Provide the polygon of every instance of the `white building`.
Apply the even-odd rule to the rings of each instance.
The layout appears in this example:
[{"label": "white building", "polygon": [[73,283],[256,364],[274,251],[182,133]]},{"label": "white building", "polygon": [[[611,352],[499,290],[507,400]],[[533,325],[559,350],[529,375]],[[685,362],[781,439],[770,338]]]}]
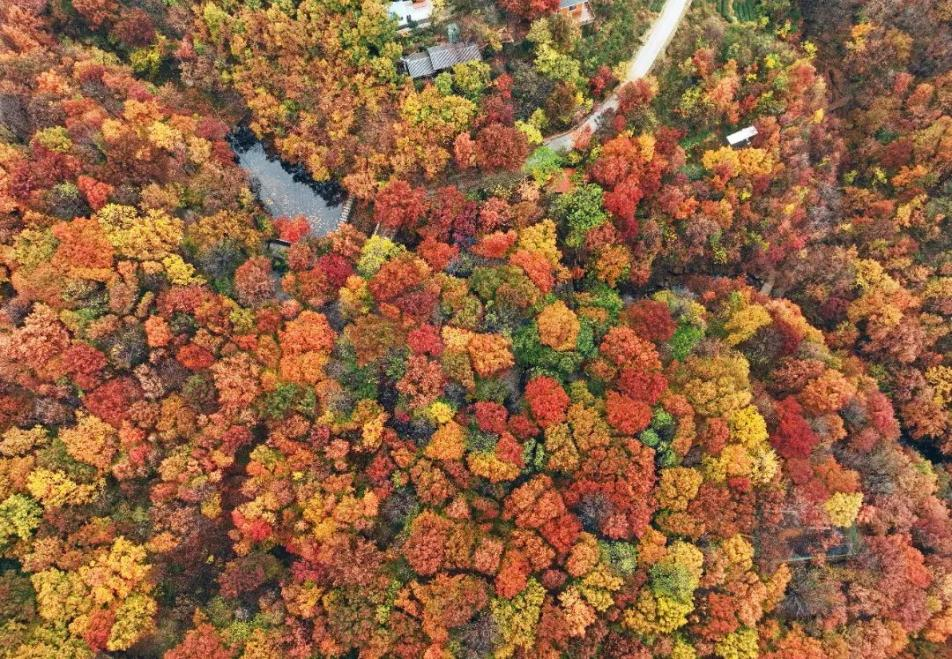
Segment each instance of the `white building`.
[{"label": "white building", "polygon": [[388,10],[389,15],[395,18],[398,23],[398,27],[402,29],[425,25],[430,21],[434,8],[432,0],[397,0],[389,3]]},{"label": "white building", "polygon": [[743,145],[758,134],[758,130],[753,126],[749,126],[734,133],[727,135],[726,139],[731,147],[735,147],[739,145]]}]

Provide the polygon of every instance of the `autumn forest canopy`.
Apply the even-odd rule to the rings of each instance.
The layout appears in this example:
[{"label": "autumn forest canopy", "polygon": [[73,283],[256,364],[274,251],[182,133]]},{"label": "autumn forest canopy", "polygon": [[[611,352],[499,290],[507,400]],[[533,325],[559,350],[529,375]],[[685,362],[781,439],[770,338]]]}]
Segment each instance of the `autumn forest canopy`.
[{"label": "autumn forest canopy", "polygon": [[[880,659],[952,656],[952,0],[693,0],[648,77],[629,79],[629,65],[671,0],[502,0],[420,0],[410,22],[387,0],[0,0],[0,659],[150,657],[170,659],[465,658]],[[233,146],[239,134],[262,145],[304,189],[347,194],[343,223],[324,235],[309,217],[271,216],[256,173],[240,166]],[[413,78],[407,62],[424,57],[434,70]],[[732,146],[726,137],[749,126],[754,136]],[[594,131],[574,128],[606,106]],[[439,52],[458,53],[461,63],[442,68]]]}]

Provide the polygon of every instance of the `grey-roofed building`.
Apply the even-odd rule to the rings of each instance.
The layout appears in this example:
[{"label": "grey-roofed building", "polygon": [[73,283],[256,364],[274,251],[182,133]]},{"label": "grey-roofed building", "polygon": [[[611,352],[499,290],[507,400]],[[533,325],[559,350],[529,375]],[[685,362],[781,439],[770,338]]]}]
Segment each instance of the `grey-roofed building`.
[{"label": "grey-roofed building", "polygon": [[579,25],[590,23],[594,20],[594,15],[591,10],[589,0],[560,0],[558,12],[573,19]]},{"label": "grey-roofed building", "polygon": [[427,52],[421,51],[401,58],[405,72],[413,79],[435,75],[431,60]]},{"label": "grey-roofed building", "polygon": [[480,49],[475,43],[445,43],[430,47],[423,51],[404,56],[401,60],[404,70],[411,78],[415,79],[432,76],[441,71],[452,68],[455,64],[481,59]]}]

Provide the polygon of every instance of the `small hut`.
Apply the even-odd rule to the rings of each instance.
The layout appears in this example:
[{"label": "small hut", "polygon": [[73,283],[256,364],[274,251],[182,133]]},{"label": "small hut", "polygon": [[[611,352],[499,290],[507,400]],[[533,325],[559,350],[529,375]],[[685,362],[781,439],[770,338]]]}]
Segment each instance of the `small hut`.
[{"label": "small hut", "polygon": [[558,12],[570,18],[578,25],[584,25],[590,23],[595,19],[590,5],[589,0],[560,0]]},{"label": "small hut", "polygon": [[749,126],[736,132],[730,134],[725,137],[729,145],[733,148],[740,146],[746,146],[752,138],[758,135],[758,130],[753,126]]}]

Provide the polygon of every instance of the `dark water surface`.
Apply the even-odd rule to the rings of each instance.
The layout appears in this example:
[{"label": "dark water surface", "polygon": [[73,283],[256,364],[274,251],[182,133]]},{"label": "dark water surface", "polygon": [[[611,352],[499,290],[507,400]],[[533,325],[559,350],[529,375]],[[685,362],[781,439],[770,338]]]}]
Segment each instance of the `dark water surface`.
[{"label": "dark water surface", "polygon": [[292,217],[303,215],[307,218],[313,234],[319,236],[334,230],[340,224],[342,208],[346,195],[340,185],[335,182],[317,182],[309,177],[303,167],[285,163],[270,154],[248,128],[239,128],[229,136],[229,141],[236,155],[239,166],[247,172],[252,183],[252,188],[261,203],[273,217]]}]

